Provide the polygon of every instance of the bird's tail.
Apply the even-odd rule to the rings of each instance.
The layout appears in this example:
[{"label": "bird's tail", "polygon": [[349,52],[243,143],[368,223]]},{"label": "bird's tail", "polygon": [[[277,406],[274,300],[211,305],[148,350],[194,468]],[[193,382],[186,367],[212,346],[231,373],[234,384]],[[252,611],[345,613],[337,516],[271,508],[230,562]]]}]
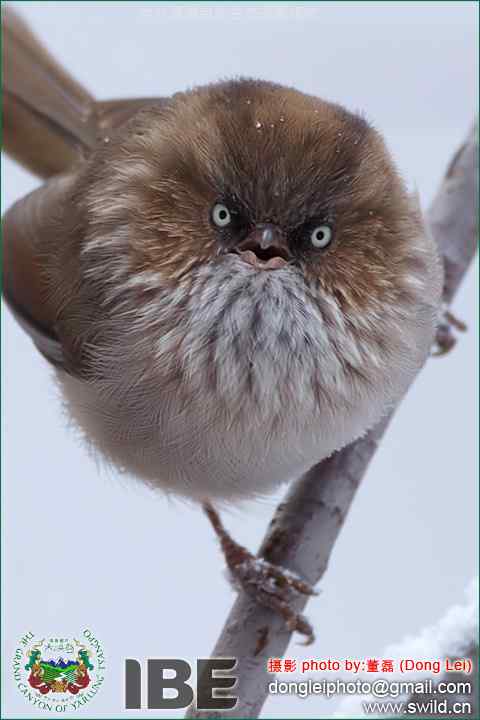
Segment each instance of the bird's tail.
[{"label": "bird's tail", "polygon": [[8,6],[2,6],[3,119],[3,132],[4,150],[30,171],[43,178],[67,171],[87,154],[96,143],[97,133],[94,98],[62,68],[41,44],[23,20]]}]

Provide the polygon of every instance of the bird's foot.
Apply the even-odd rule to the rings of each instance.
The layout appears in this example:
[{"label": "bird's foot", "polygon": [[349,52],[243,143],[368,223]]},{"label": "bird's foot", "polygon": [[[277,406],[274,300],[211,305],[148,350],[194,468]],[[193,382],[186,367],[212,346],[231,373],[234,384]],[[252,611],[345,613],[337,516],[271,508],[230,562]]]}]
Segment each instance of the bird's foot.
[{"label": "bird's foot", "polygon": [[312,626],[304,615],[295,611],[290,604],[291,600],[300,594],[309,595],[316,594],[312,587],[297,575],[288,570],[275,565],[263,559],[254,556],[243,547],[245,554],[243,559],[238,565],[229,565],[229,569],[235,582],[260,604],[273,610],[283,618],[289,630],[298,632],[306,637],[305,645],[311,644],[315,639]]},{"label": "bird's foot", "polygon": [[437,357],[442,356],[450,352],[457,342],[457,339],[454,334],[454,330],[464,332],[467,330],[467,325],[457,318],[444,306],[437,330],[434,344],[431,353],[432,356]]},{"label": "bird's foot", "polygon": [[289,570],[277,566],[261,558],[256,557],[245,548],[234,541],[225,529],[216,510],[210,504],[204,503],[204,509],[216,533],[220,540],[225,559],[234,583],[239,586],[260,604],[273,610],[283,618],[289,630],[297,631],[306,637],[305,645],[311,644],[315,638],[312,626],[305,617],[291,607],[291,601],[300,595],[313,595],[317,594],[310,584],[301,579],[298,575]]}]

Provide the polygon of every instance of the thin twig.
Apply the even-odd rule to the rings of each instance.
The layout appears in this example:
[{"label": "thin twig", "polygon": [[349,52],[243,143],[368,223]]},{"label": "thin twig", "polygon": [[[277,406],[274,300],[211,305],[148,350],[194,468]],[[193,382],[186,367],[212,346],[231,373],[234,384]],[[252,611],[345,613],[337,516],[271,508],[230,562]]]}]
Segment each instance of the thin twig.
[{"label": "thin twig", "polygon": [[[364,437],[315,466],[294,484],[276,511],[258,554],[272,562],[295,571],[315,585],[325,573],[333,547],[360,483],[390,421],[391,416],[385,419]],[[235,709],[226,713],[200,712],[191,707],[187,717],[228,717],[257,718],[268,695],[267,685],[274,677],[265,671],[268,657],[283,657],[291,636],[282,619],[271,611],[256,604],[242,591],[234,604],[212,656],[236,658],[238,662],[234,672],[239,679],[234,691],[239,699]],[[452,159],[443,182],[427,216],[427,220],[445,261],[444,302],[450,304],[474,256],[477,239],[477,194],[478,148],[477,132],[475,127]],[[301,610],[306,603],[306,597],[299,597],[295,608]]]}]

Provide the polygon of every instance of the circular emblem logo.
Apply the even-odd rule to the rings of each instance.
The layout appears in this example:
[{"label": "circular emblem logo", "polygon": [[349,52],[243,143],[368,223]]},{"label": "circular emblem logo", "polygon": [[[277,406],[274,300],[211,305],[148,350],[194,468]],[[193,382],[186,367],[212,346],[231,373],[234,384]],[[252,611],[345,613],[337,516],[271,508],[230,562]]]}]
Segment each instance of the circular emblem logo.
[{"label": "circular emblem logo", "polygon": [[14,679],[18,689],[29,703],[41,709],[60,713],[79,709],[92,700],[104,683],[105,657],[99,641],[89,629],[85,629],[76,637],[69,638],[61,637],[38,637],[31,631],[20,639],[13,661]]}]

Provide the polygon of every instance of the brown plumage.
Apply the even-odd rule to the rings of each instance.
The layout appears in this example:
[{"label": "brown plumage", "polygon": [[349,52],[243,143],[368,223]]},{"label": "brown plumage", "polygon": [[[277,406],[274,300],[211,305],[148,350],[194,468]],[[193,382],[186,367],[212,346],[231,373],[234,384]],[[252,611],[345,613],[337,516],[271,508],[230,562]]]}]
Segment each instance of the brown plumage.
[{"label": "brown plumage", "polygon": [[424,228],[416,199],[409,196],[379,133],[362,117],[321,99],[268,82],[244,79],[212,84],[166,98],[98,103],[60,68],[8,9],[4,21],[4,67],[5,147],[16,159],[47,180],[43,186],[11,208],[4,217],[5,265],[4,292],[12,308],[43,354],[55,367],[70,412],[88,440],[109,461],[153,485],[200,501],[240,499],[269,491],[366,431],[399,399],[428,354],[434,333],[441,287],[441,271],[433,241]]}]

